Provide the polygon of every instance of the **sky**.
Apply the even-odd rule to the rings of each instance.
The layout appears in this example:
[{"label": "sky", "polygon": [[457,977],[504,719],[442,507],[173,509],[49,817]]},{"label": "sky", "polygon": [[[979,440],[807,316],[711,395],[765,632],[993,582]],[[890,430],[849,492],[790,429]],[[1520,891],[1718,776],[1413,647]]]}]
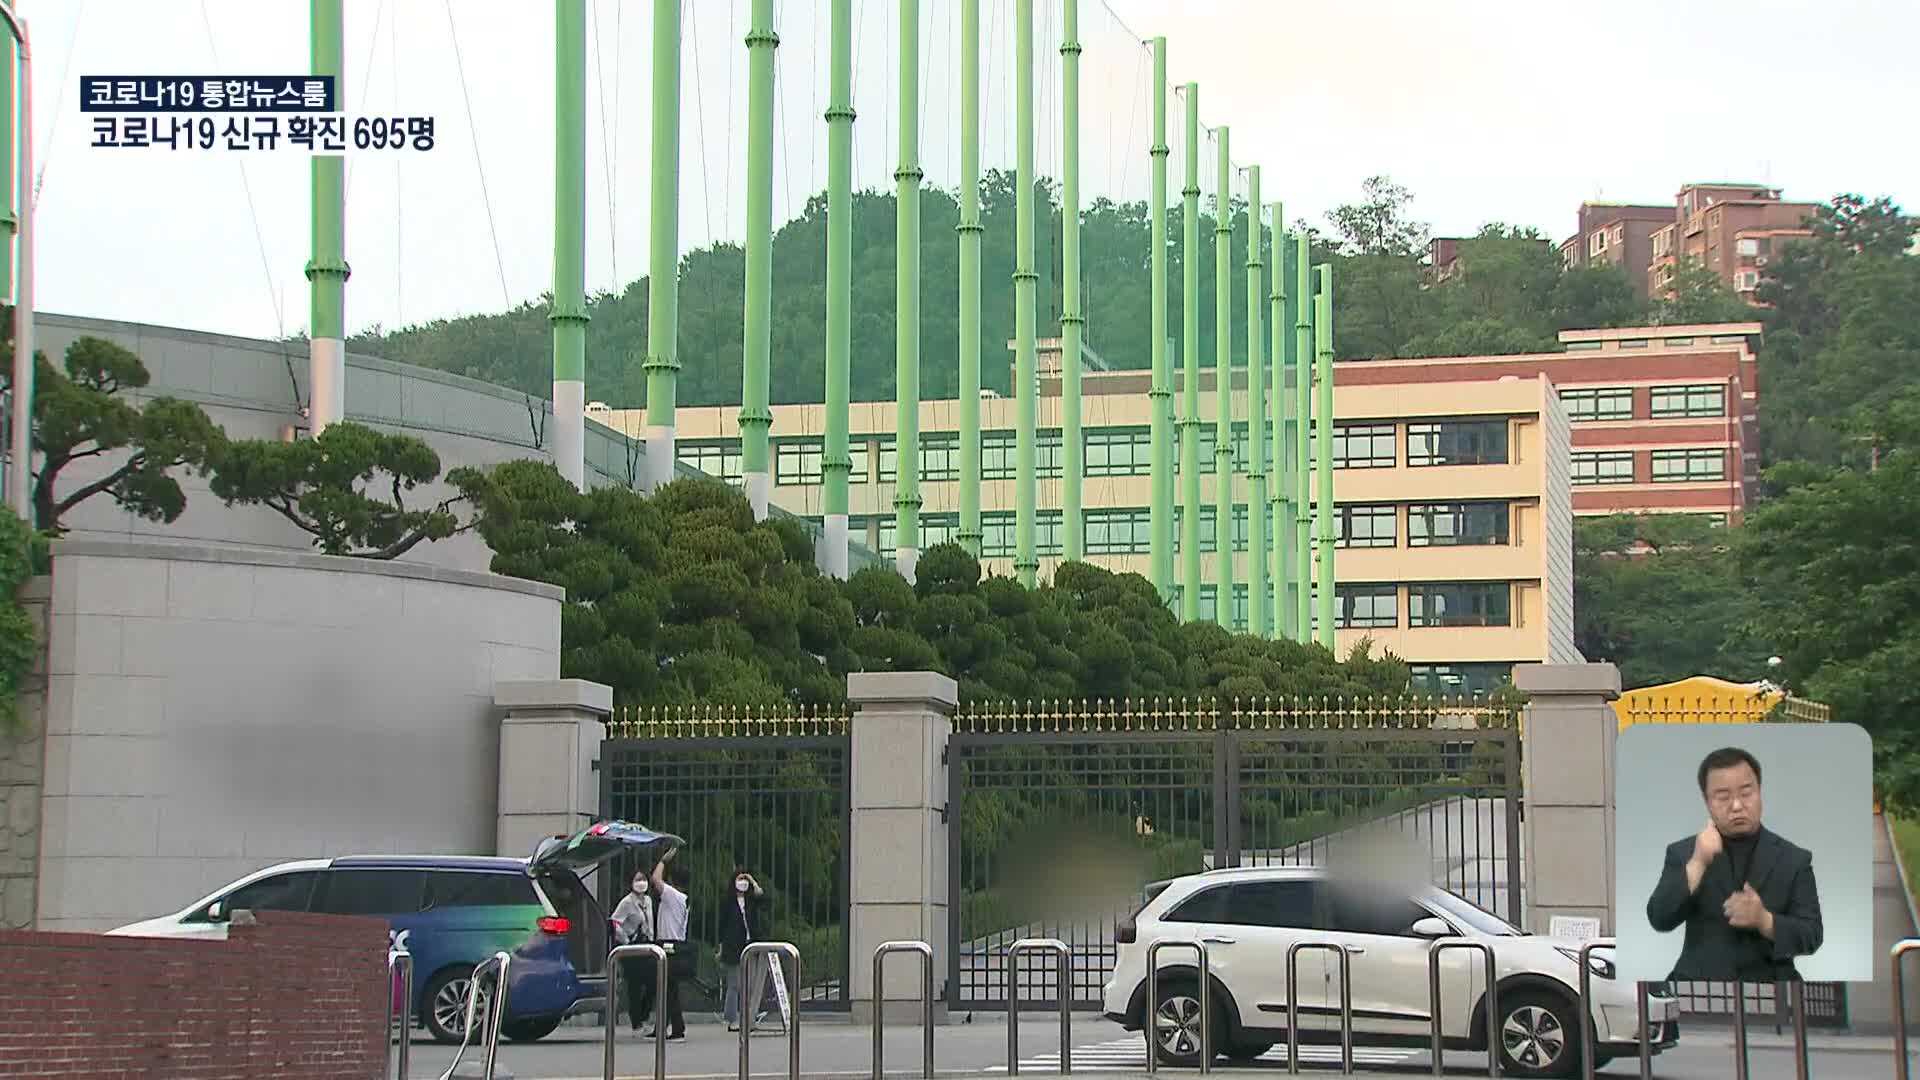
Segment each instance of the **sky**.
[{"label": "sky", "polygon": [[[1263,201],[1284,200],[1286,218],[1323,224],[1329,208],[1356,199],[1365,178],[1384,173],[1415,193],[1412,214],[1439,235],[1469,234],[1489,220],[1536,227],[1556,240],[1570,234],[1582,200],[1668,203],[1684,181],[1754,181],[1810,202],[1850,190],[1920,208],[1920,155],[1904,132],[1919,83],[1920,6],[1905,0],[1825,0],[1816,10],[1783,0],[1610,0],[1606,5],[1516,1],[1082,0],[1082,200],[1148,198],[1152,68],[1143,37],[1167,36],[1170,82],[1197,81],[1202,124],[1227,128],[1233,194],[1245,197],[1247,165],[1262,167]],[[308,324],[309,163],[297,154],[95,148],[91,119],[78,110],[81,75],[296,75],[307,70],[307,4],[284,0],[24,0],[34,47],[38,309],[255,336],[302,332]],[[497,0],[345,0],[346,113],[434,118],[434,149],[357,153],[348,157],[348,332],[503,310],[541,297],[553,272],[554,29],[549,6]],[[587,0],[587,277],[589,292],[620,291],[644,274],[652,227],[649,213],[653,2]],[[748,0],[682,0],[679,251],[742,238],[745,218]],[[827,0],[776,0],[778,48],[773,189],[775,225],[798,214],[826,181]],[[891,188],[899,115],[897,2],[855,0],[855,186]],[[919,158],[930,184],[958,185],[958,0],[921,0]],[[983,0],[982,167],[1012,169],[1016,158],[1013,0]],[[1060,4],[1035,0],[1035,164],[1043,175],[1061,175]],[[1170,190],[1178,200],[1185,154],[1184,101],[1169,95]],[[1203,200],[1216,194],[1218,142],[1210,127],[1198,149]]]}]

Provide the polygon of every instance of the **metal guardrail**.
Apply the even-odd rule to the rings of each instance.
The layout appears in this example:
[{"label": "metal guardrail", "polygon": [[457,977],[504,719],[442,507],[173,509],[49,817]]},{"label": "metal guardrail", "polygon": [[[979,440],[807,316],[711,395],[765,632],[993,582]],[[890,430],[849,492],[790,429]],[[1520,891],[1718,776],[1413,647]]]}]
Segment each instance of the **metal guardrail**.
[{"label": "metal guardrail", "polygon": [[1746,1005],[1745,984],[1736,981],[1733,985],[1733,1042],[1735,1069],[1734,1076],[1736,1080],[1749,1080],[1749,1052],[1746,1022]]},{"label": "metal guardrail", "polygon": [[487,996],[487,1013],[483,1038],[483,1076],[490,1078],[495,1075],[500,1034],[508,1003],[511,956],[502,950],[475,966],[470,980],[461,1045],[440,1080],[450,1080],[461,1064],[475,1025],[484,977],[490,972],[495,974],[495,992]]},{"label": "metal guardrail", "polygon": [[[1617,948],[1617,941],[1612,938],[1596,938],[1586,942],[1579,949],[1576,962],[1580,969],[1578,979],[1578,1007],[1583,1018],[1584,1033],[1581,1040],[1582,1054],[1582,1076],[1587,1080],[1594,1080],[1597,1066],[1595,1044],[1599,1037],[1599,1022],[1595,1019],[1591,999],[1592,955],[1596,950]],[[1640,1075],[1643,1080],[1651,1080],[1651,1035],[1647,983],[1636,983],[1636,1014]]]},{"label": "metal guardrail", "polygon": [[1806,1034],[1806,1008],[1805,985],[1803,981],[1795,981],[1790,985],[1789,996],[1794,1038],[1795,1080],[1809,1080],[1810,1066]]},{"label": "metal guardrail", "polygon": [[1342,1059],[1342,1075],[1353,1074],[1353,1030],[1350,969],[1350,956],[1345,946],[1327,942],[1297,942],[1288,947],[1286,962],[1286,980],[1288,1027],[1288,1073],[1297,1076],[1300,1071],[1298,1033],[1298,985],[1297,956],[1304,951],[1331,951],[1338,956],[1341,988],[1340,1008]]},{"label": "metal guardrail", "polygon": [[1071,1072],[1071,1012],[1073,1001],[1071,978],[1071,949],[1066,943],[1056,939],[1021,939],[1009,947],[1006,953],[1008,1046],[1008,1076],[1019,1075],[1018,1032],[1018,961],[1027,952],[1049,952],[1057,957],[1059,1010],[1061,1028],[1060,1045],[1060,1071],[1063,1076]]},{"label": "metal guardrail", "polygon": [[[620,1008],[621,968],[623,960],[645,956],[654,958],[656,1008],[663,1008],[668,995],[668,954],[663,946],[653,943],[638,943],[615,947],[607,957],[606,1006],[605,1012],[603,1080],[615,1080],[616,1032]],[[666,1033],[664,1024],[656,1024],[655,1039],[655,1080],[664,1080],[666,1073]]]},{"label": "metal guardrail", "polygon": [[1889,955],[1892,988],[1895,1041],[1895,1080],[1911,1080],[1910,1065],[1908,1054],[1908,1039],[1904,982],[1904,959],[1907,954],[1920,949],[1920,938],[1911,938],[1900,941],[1891,948]]},{"label": "metal guardrail", "polygon": [[[409,1073],[412,1027],[414,1012],[414,966],[410,952],[403,948],[389,949],[387,960],[387,996],[386,1031],[389,1039],[382,1077],[394,1077],[398,1080],[408,1080]],[[398,1012],[399,1030],[396,1038],[394,1031],[396,1016],[393,981],[397,973],[401,981]],[[399,1067],[395,1072],[396,1055]]]},{"label": "metal guardrail", "polygon": [[1449,950],[1466,950],[1480,953],[1483,957],[1487,984],[1484,999],[1488,1061],[1488,1076],[1497,1080],[1501,1075],[1500,1058],[1503,1042],[1498,1004],[1498,974],[1494,949],[1485,942],[1454,939],[1435,940],[1429,947],[1429,994],[1433,1072],[1435,1076],[1443,1076],[1442,996],[1440,986],[1440,963],[1442,954]]},{"label": "metal guardrail", "polygon": [[1651,1040],[1649,997],[1649,988],[1646,982],[1636,982],[1636,1022],[1642,1034],[1638,1047],[1638,1057],[1641,1080],[1652,1080],[1651,1057]]},{"label": "metal guardrail", "polygon": [[923,1077],[929,1080],[934,1076],[934,1006],[933,951],[930,945],[921,941],[889,941],[877,946],[873,956],[873,1035],[872,1080],[882,1080],[884,1052],[883,1024],[884,1002],[884,960],[889,954],[914,953],[921,957],[921,999],[924,1036],[923,1059]]},{"label": "metal guardrail", "polygon": [[789,1048],[788,1080],[801,1080],[801,1058],[800,1011],[797,1007],[799,989],[802,985],[800,952],[794,944],[786,942],[756,942],[746,946],[739,959],[737,976],[740,1001],[738,1080],[747,1080],[750,1074],[750,1050],[753,1021],[759,1002],[757,996],[751,1007],[746,1000],[753,961],[763,956],[781,956],[786,962],[783,973],[788,981],[788,998],[795,1004],[787,1028]]},{"label": "metal guardrail", "polygon": [[1209,1074],[1215,1050],[1212,1043],[1210,962],[1205,944],[1199,941],[1163,940],[1154,942],[1148,949],[1143,1028],[1146,1044],[1146,1071],[1149,1076],[1156,1072],[1159,1052],[1158,999],[1158,954],[1163,948],[1192,949],[1197,956],[1199,976],[1198,1004],[1199,1042],[1199,1073]]}]

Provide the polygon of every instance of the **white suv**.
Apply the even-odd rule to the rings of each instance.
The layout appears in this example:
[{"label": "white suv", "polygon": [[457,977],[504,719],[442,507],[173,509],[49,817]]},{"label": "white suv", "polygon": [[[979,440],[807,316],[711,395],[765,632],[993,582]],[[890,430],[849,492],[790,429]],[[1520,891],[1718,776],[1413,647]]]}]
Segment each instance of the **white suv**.
[{"label": "white suv", "polygon": [[[1337,883],[1320,867],[1285,866],[1214,871],[1155,884],[1143,909],[1118,927],[1118,958],[1112,978],[1104,987],[1104,1013],[1131,1031],[1142,1030],[1147,950],[1157,941],[1201,941],[1206,946],[1211,976],[1214,1052],[1243,1062],[1287,1040],[1286,960],[1289,947],[1296,942],[1324,943],[1345,949],[1350,966],[1353,1037],[1356,1045],[1430,1047],[1429,951],[1435,940],[1458,939],[1489,944],[1495,950],[1504,1074],[1516,1076],[1573,1076],[1579,1071],[1581,1030],[1576,1030],[1578,966],[1575,946],[1530,935],[1449,892],[1430,886],[1381,890]],[[1198,1060],[1197,966],[1192,950],[1161,950],[1154,1040],[1160,1061],[1191,1068]],[[1441,1018],[1445,1048],[1485,1052],[1484,959],[1476,950],[1451,949],[1441,957]],[[1615,981],[1613,964],[1599,950],[1592,958],[1592,1029],[1597,1032],[1596,1063],[1637,1053],[1637,1020],[1633,986]],[[1340,1039],[1338,958],[1331,950],[1313,949],[1298,954],[1300,1044],[1338,1045]],[[1678,1003],[1657,986],[1649,995],[1650,1041],[1656,1053],[1678,1042]]]}]

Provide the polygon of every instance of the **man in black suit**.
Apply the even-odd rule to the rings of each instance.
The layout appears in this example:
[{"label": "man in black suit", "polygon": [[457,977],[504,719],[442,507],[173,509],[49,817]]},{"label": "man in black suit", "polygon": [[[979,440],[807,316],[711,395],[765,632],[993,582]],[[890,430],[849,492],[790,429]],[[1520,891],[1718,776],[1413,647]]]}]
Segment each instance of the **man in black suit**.
[{"label": "man in black suit", "polygon": [[1674,842],[1667,848],[1662,873],[1647,904],[1647,920],[1662,934],[1685,924],[1684,945],[1669,980],[1767,982],[1800,979],[1793,958],[1814,953],[1823,941],[1823,927],[1811,853],[1762,827],[1761,765],[1751,754],[1739,748],[1722,748],[1707,755],[1698,768],[1698,782],[1710,819],[1697,835]]}]

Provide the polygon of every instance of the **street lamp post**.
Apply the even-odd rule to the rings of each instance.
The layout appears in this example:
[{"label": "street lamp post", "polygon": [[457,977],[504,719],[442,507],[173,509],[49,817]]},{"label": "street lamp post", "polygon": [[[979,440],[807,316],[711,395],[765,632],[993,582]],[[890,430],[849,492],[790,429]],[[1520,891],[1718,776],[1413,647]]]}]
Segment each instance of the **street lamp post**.
[{"label": "street lamp post", "polygon": [[34,367],[33,262],[33,233],[31,52],[26,24],[5,0],[0,0],[0,13],[17,45],[18,67],[17,183],[18,213],[18,264],[14,314],[14,350],[12,380],[12,426],[6,486],[8,504],[31,528],[33,521],[31,510],[31,438]]}]

